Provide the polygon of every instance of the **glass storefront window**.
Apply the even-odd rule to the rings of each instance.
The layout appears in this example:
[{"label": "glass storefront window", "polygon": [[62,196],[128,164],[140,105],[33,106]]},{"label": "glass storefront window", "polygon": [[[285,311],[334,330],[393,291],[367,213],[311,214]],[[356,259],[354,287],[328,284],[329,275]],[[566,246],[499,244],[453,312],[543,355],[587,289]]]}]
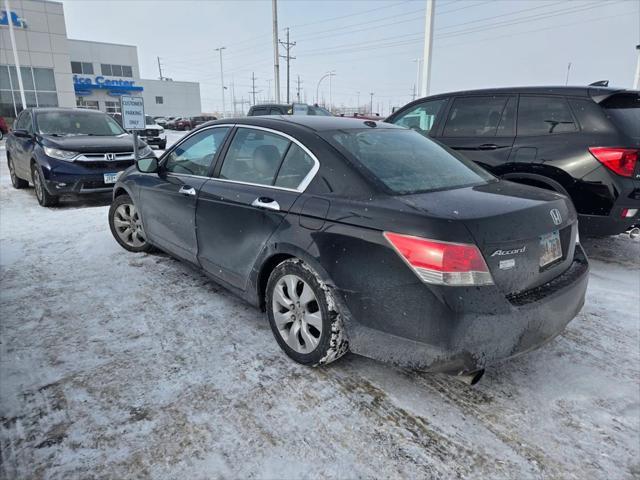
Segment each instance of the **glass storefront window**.
[{"label": "glass storefront window", "polygon": [[[53,107],[58,105],[58,101],[54,76],[53,69],[43,68],[21,67],[20,71],[25,92],[25,98],[27,107],[49,106]],[[22,103],[19,90],[19,83],[15,66],[9,65],[0,65],[0,115],[7,117],[14,118],[22,109]]]}]

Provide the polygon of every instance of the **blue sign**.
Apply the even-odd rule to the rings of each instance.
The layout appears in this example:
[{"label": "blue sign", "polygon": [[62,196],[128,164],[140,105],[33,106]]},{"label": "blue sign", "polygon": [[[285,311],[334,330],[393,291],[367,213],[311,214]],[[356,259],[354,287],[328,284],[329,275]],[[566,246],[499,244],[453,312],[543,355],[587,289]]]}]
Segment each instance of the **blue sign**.
[{"label": "blue sign", "polygon": [[89,77],[81,77],[77,75],[73,75],[74,89],[76,93],[81,92],[85,92],[90,90],[101,89],[109,90],[111,93],[137,91],[142,91],[144,87],[135,85],[135,81],[131,80],[113,79],[108,79],[103,76],[96,76],[94,80]]},{"label": "blue sign", "polygon": [[[27,28],[27,24],[25,20],[19,16],[16,12],[12,11],[10,13],[11,21],[12,25],[19,28]],[[6,10],[2,10],[0,13],[0,25],[9,26],[9,17]]]}]

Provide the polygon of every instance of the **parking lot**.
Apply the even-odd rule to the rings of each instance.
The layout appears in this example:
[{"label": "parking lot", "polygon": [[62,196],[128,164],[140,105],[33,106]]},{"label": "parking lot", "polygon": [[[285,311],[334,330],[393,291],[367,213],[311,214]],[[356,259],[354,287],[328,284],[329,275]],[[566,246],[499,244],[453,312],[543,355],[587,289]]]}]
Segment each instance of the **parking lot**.
[{"label": "parking lot", "polygon": [[[11,187],[3,143],[0,149],[0,414],[1,478],[124,478],[193,479],[219,477],[248,478],[295,478],[318,477],[357,478],[638,478],[640,474],[640,241],[621,236],[583,242],[592,263],[586,307],[559,337],[535,352],[490,368],[479,384],[471,388],[451,378],[400,369],[350,354],[326,368],[310,369],[290,361],[277,346],[264,315],[185,265],[163,254],[131,254],[120,248],[112,237],[107,223],[108,199],[65,203],[55,208],[40,208],[31,189],[15,190]],[[170,133],[171,142],[181,135]]]}]

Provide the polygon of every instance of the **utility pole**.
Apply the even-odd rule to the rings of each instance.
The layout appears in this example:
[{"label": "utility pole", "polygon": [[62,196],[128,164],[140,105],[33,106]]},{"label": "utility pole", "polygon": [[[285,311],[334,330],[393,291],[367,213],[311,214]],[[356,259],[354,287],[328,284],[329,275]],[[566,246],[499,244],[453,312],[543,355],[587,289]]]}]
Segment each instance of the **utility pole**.
[{"label": "utility pole", "polygon": [[571,67],[572,63],[570,62],[568,62],[567,71],[566,76],[565,85],[568,85],[568,83],[570,72]]},{"label": "utility pole", "polygon": [[297,102],[300,103],[300,98],[301,86],[301,82],[299,74],[297,77],[297,92],[296,96],[297,98]]},{"label": "utility pole", "polygon": [[373,114],[373,100],[374,92],[370,92],[370,109],[369,113],[372,114]]},{"label": "utility pole", "polygon": [[420,90],[420,77],[422,60],[419,58],[412,60],[417,63],[417,67],[416,80],[414,91],[415,92],[413,97],[414,101]]},{"label": "utility pole", "polygon": [[268,79],[267,81],[268,85],[266,97],[266,101],[269,102],[271,101],[271,94],[272,90],[271,89],[271,85],[272,79]]},{"label": "utility pole", "polygon": [[357,106],[356,104],[357,109],[357,113],[360,113],[360,91],[357,91]]},{"label": "utility pole", "polygon": [[275,94],[275,102],[280,104],[280,92],[279,69],[279,53],[278,32],[277,9],[277,0],[272,0],[272,8],[273,30],[274,65]]},{"label": "utility pole", "polygon": [[235,92],[233,74],[232,76],[231,89],[232,100],[233,108],[233,112],[235,118],[237,115],[236,103]]},{"label": "utility pole", "polygon": [[225,91],[224,82],[223,72],[222,51],[227,48],[223,46],[223,47],[216,48],[215,51],[218,51],[220,56],[220,70],[221,82],[222,104],[222,116],[224,119],[225,115],[225,94],[224,89]]},{"label": "utility pole", "polygon": [[296,45],[296,42],[290,42],[289,33],[290,35],[290,30],[287,26],[286,31],[286,42],[278,42],[283,45],[286,49],[286,55],[280,57],[287,59],[286,60],[286,66],[287,70],[286,79],[286,89],[287,95],[286,94],[287,101],[286,99],[287,104],[290,103],[290,60],[296,59],[290,55],[290,51],[291,47]]},{"label": "utility pole", "polygon": [[638,90],[640,86],[640,44],[636,46],[636,48],[638,55],[637,63],[634,81],[633,88],[634,90]]},{"label": "utility pole", "polygon": [[434,29],[435,7],[435,0],[426,0],[425,23],[425,30],[424,41],[423,58],[422,81],[420,95],[424,97],[428,96],[430,91],[430,83],[433,41]]},{"label": "utility pole", "polygon": [[162,68],[160,58],[158,55],[157,59],[159,74],[159,79],[162,81],[164,78],[162,72]]},{"label": "utility pole", "polygon": [[14,62],[16,70],[21,101],[23,110],[27,108],[27,104],[25,95],[20,66],[13,25],[11,13],[12,11],[10,5],[9,0],[4,0],[5,7],[9,28],[10,40],[12,47],[14,59]]},{"label": "utility pole", "polygon": [[249,93],[253,94],[252,95],[252,105],[256,105],[255,94],[258,93],[258,92],[255,87],[255,81],[256,79],[255,74],[256,73],[252,72],[252,78],[251,76],[252,82],[252,89]]}]

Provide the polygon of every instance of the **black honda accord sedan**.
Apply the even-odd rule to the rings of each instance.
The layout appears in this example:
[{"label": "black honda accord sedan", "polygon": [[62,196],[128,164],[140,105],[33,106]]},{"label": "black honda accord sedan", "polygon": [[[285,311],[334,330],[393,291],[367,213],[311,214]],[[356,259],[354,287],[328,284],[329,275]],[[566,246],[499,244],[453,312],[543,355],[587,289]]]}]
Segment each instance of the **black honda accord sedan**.
[{"label": "black honda accord sedan", "polygon": [[588,262],[578,241],[576,213],[568,199],[560,194],[499,179],[430,139],[404,128],[378,122],[329,117],[274,116],[215,121],[194,130],[159,158],[142,159],[118,179],[109,213],[110,228],[119,245],[136,253],[157,247],[197,267],[256,306],[265,310],[277,342],[294,361],[311,365],[329,363],[348,351],[404,366],[459,375],[475,382],[487,365],[537,347],[556,336],[581,309],[587,288]]}]

